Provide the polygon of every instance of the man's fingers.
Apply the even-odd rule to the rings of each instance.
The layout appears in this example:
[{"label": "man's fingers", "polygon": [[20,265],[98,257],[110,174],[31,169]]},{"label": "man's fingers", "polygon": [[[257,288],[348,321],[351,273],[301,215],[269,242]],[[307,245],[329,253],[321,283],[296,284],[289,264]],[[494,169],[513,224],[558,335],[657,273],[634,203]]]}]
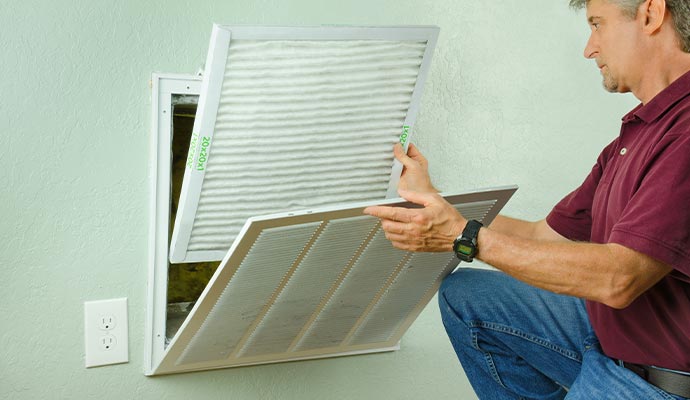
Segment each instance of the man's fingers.
[{"label": "man's fingers", "polygon": [[408,148],[407,155],[411,158],[415,159],[418,158],[422,158],[424,157],[417,147],[412,143],[409,143]]},{"label": "man's fingers", "polygon": [[408,228],[408,224],[403,222],[394,221],[386,219],[381,220],[381,225],[384,231],[388,233],[399,234],[404,234]]},{"label": "man's fingers", "polygon": [[371,206],[373,207],[368,207],[363,210],[364,213],[378,218],[401,222],[411,222],[414,212],[415,211],[400,207],[378,206]]},{"label": "man's fingers", "polygon": [[406,200],[413,203],[426,207],[430,204],[434,202],[439,196],[436,194],[432,193],[418,192],[400,189],[398,192],[401,197]]},{"label": "man's fingers", "polygon": [[400,143],[396,143],[394,147],[394,155],[398,161],[399,161],[407,168],[411,168],[416,166],[418,163],[408,156],[405,152],[402,145]]},{"label": "man's fingers", "polygon": [[393,233],[386,231],[385,232],[385,236],[389,241],[394,242],[402,243],[406,243],[407,240],[409,240],[406,236],[399,234]]}]

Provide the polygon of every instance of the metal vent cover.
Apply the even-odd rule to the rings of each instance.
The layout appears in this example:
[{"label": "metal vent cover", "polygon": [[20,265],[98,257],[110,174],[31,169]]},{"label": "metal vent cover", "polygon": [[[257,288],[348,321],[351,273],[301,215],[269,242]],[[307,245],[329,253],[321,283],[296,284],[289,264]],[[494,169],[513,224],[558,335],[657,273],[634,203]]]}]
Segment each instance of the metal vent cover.
[{"label": "metal vent cover", "polygon": [[438,27],[237,27],[215,25],[212,34],[177,215],[171,240],[170,259],[173,263],[221,260],[248,218],[272,213],[395,197],[401,166],[394,160],[391,149],[398,139],[406,144],[415,121],[423,88],[438,34]]},{"label": "metal vent cover", "polygon": [[[442,279],[459,263],[453,253],[410,253],[393,248],[384,236],[377,219],[361,214],[364,207],[375,204],[397,204],[389,200],[250,218],[188,317],[170,343],[161,360],[153,369],[152,374],[160,374],[383,351],[396,349],[401,337],[437,291]],[[465,217],[490,223],[517,188],[512,186],[445,196]]]}]

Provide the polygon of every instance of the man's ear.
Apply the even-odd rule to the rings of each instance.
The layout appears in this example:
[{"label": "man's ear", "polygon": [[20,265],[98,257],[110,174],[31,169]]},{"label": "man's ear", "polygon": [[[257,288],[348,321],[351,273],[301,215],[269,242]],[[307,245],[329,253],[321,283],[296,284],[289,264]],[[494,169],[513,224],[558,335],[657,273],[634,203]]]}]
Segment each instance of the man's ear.
[{"label": "man's ear", "polygon": [[660,30],[666,16],[666,0],[646,0],[638,7],[638,16],[643,22],[643,33],[652,34]]}]

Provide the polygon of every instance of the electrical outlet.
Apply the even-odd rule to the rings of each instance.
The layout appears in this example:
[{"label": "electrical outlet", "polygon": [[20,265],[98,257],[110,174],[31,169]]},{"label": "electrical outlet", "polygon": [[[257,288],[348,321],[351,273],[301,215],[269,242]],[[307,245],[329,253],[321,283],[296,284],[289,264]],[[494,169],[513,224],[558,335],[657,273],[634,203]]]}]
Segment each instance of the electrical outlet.
[{"label": "electrical outlet", "polygon": [[116,340],[114,336],[107,334],[106,334],[99,339],[99,345],[102,351],[107,351],[111,350],[116,347]]},{"label": "electrical outlet", "polygon": [[115,328],[115,317],[112,315],[103,315],[98,319],[99,324],[99,328],[102,330],[111,330]]},{"label": "electrical outlet", "polygon": [[127,312],[127,298],[120,298],[110,300],[90,301],[84,302],[85,360],[86,368],[128,362],[128,335]]}]

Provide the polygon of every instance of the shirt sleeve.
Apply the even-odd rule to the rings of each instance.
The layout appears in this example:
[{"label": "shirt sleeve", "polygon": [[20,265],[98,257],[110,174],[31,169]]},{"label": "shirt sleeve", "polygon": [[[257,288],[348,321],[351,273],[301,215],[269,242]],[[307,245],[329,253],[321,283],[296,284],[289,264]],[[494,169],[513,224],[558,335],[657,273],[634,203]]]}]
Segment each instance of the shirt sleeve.
[{"label": "shirt sleeve", "polygon": [[668,264],[685,275],[690,276],[690,134],[666,137],[655,154],[655,159],[635,192],[626,206],[621,217],[613,227],[609,241],[635,250]]},{"label": "shirt sleeve", "polygon": [[576,241],[590,241],[592,224],[592,208],[594,196],[598,185],[602,177],[604,169],[609,158],[611,150],[615,148],[617,139],[605,148],[599,156],[596,163],[589,174],[581,185],[561,200],[552,210],[549,214],[546,219],[547,224],[559,234],[568,239]]}]

